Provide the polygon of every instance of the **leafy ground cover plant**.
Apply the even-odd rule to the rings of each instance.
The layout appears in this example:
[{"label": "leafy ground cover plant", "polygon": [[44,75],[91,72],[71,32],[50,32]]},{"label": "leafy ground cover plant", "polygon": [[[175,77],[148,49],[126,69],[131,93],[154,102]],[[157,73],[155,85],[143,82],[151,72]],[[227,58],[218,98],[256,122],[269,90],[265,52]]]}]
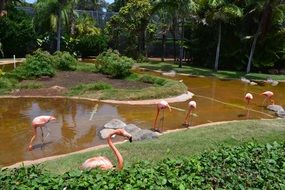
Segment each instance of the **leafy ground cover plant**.
[{"label": "leafy ground cover plant", "polygon": [[108,89],[112,89],[112,86],[110,84],[102,82],[97,82],[97,83],[81,84],[72,88],[71,89],[69,93],[67,94],[70,95],[78,95],[83,94],[88,91],[90,92],[91,91],[96,91]]},{"label": "leafy ground cover plant", "polygon": [[4,76],[5,73],[0,69],[0,77]]},{"label": "leafy ground cover plant", "polygon": [[114,51],[109,49],[105,52],[101,53],[96,59],[98,64],[99,70],[101,73],[110,75],[114,78],[123,78],[128,76],[131,74],[130,70],[135,62],[134,60],[125,56],[121,56],[117,51]]},{"label": "leafy ground cover plant", "polygon": [[221,188],[228,189],[245,189],[249,188],[262,189],[284,189],[285,185],[285,142],[279,144],[275,142],[271,144],[262,145],[255,143],[250,143],[235,147],[226,147],[213,151],[208,151],[199,156],[188,158],[165,159],[156,164],[145,161],[140,161],[121,171],[112,170],[108,171],[92,170],[83,172],[77,169],[68,172],[63,175],[54,175],[42,170],[39,166],[35,166],[10,170],[0,170],[0,186],[6,189],[39,189],[41,188],[48,189],[141,189],[217,189]]},{"label": "leafy ground cover plant", "polygon": [[0,77],[0,94],[3,94],[7,92],[11,89],[12,89],[14,85],[16,82],[15,80],[9,79],[5,77]]}]

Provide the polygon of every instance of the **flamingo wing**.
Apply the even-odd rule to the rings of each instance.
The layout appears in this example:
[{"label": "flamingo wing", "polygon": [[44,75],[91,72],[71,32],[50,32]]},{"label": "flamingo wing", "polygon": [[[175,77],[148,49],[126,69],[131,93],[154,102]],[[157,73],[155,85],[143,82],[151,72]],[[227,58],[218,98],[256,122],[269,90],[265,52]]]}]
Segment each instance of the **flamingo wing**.
[{"label": "flamingo wing", "polygon": [[32,122],[32,125],[41,125],[45,124],[49,121],[50,117],[51,116],[37,116],[39,117],[35,117]]},{"label": "flamingo wing", "polygon": [[113,165],[110,160],[106,157],[98,156],[100,157],[95,157],[88,159],[82,164],[82,168],[84,169],[88,169],[99,168],[103,170],[107,170],[113,168]]}]

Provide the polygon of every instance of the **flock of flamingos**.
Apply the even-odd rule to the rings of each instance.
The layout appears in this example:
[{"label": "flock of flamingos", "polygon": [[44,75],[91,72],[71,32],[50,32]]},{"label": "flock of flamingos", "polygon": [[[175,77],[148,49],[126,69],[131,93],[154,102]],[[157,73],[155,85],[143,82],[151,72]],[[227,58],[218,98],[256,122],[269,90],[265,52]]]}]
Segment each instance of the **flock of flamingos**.
[{"label": "flock of flamingos", "polygon": [[[107,157],[99,156],[88,159],[82,164],[81,169],[86,169],[99,168],[103,170],[107,170],[113,168],[111,161]],[[123,168],[123,157],[115,146],[112,142],[111,138],[115,135],[123,136],[128,139],[132,143],[132,135],[123,129],[117,129],[110,133],[107,139],[108,144],[113,151],[116,156],[118,162],[117,169],[120,170]],[[32,144],[37,135],[37,128],[40,128],[42,132],[42,139],[43,137],[43,133],[42,129],[48,122],[57,119],[53,116],[38,116],[33,119],[32,123],[33,131],[33,135],[30,142],[28,149],[30,152],[33,148]],[[157,105],[157,111],[152,130],[160,132],[159,128],[157,128],[157,120],[161,110],[163,112],[162,120],[164,117],[164,111],[167,107],[171,112],[171,107],[166,100],[161,100]],[[189,127],[191,123],[189,120],[190,116],[193,115],[192,112],[196,107],[196,102],[191,100],[188,104],[188,111],[185,118],[183,125]],[[265,96],[263,103],[263,107],[265,103],[270,104],[268,103],[274,104],[273,96],[273,92],[269,91],[266,91],[260,94]],[[253,98],[253,95],[251,93],[247,93],[244,98],[246,102],[246,109],[248,110],[247,115],[249,112],[249,106],[250,102]]]}]

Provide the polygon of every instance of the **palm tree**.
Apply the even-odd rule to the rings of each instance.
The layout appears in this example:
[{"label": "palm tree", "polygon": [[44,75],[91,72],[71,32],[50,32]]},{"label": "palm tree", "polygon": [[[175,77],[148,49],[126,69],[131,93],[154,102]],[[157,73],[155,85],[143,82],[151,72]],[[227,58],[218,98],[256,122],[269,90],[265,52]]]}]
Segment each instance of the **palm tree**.
[{"label": "palm tree", "polygon": [[[284,4],[283,0],[265,0],[264,3],[262,11],[262,15],[259,22],[257,30],[257,32],[255,33],[251,48],[249,57],[246,70],[246,73],[249,73],[251,69],[252,61],[256,46],[258,37],[262,34],[262,36],[264,36],[266,32],[266,30],[272,23],[272,18],[273,14],[271,14],[275,11],[280,11],[279,8],[279,4],[281,7],[285,5]],[[284,10],[281,9],[283,13]],[[280,14],[281,16],[282,14],[282,13]]]},{"label": "palm tree", "polygon": [[218,37],[216,50],[216,54],[214,68],[215,73],[218,69],[219,63],[220,50],[221,42],[222,28],[222,24],[225,23],[231,23],[234,19],[242,16],[242,12],[240,8],[238,6],[229,3],[224,0],[210,0],[208,3],[208,9],[205,13],[206,20],[213,23],[218,25]]},{"label": "palm tree", "polygon": [[36,26],[36,30],[40,32],[45,32],[49,31],[57,33],[56,34],[56,39],[57,41],[56,50],[60,52],[60,48],[61,34],[63,24],[67,25],[67,24],[69,20],[68,14],[71,6],[70,5],[67,1],[68,0],[38,0],[35,7],[36,11],[36,16],[34,20]]}]

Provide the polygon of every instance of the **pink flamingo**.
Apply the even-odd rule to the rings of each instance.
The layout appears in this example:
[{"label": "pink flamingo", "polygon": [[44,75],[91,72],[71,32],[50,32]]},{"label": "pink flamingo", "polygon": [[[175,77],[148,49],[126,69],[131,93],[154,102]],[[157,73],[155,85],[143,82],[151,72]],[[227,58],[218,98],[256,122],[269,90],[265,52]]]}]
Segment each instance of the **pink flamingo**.
[{"label": "pink flamingo", "polygon": [[[190,117],[188,116],[190,116],[194,109],[196,109],[196,107],[197,105],[195,101],[190,101],[188,104],[188,111],[184,121],[184,125],[190,126],[191,121],[190,123],[189,120]],[[191,115],[191,119],[192,121],[192,117]]]},{"label": "pink flamingo", "polygon": [[265,97],[265,98],[262,105],[263,107],[266,100],[267,103],[267,105],[269,100],[274,106],[275,101],[274,103],[274,100],[272,98],[274,94],[274,93],[270,91],[266,91],[262,93],[259,95],[264,95]]},{"label": "pink flamingo", "polygon": [[160,131],[157,127],[157,119],[159,115],[161,109],[163,112],[162,111],[163,115],[161,119],[162,123],[162,131],[163,129],[164,112],[164,109],[169,108],[170,112],[171,111],[171,107],[169,105],[167,101],[163,100],[161,100],[157,105],[157,112],[155,120],[153,126],[153,130],[156,131]]},{"label": "pink flamingo", "polygon": [[247,93],[244,98],[247,103],[246,105],[247,113],[247,117],[249,117],[249,104],[252,99],[253,99],[253,95],[251,93]]},{"label": "pink flamingo", "polygon": [[[88,169],[99,168],[103,170],[108,170],[113,168],[113,164],[111,162],[107,157],[99,156],[97,157],[95,157],[88,159],[82,164],[81,169]],[[130,142],[132,142],[132,138],[131,134],[130,134],[123,129],[117,129],[110,133],[107,139],[107,141],[110,147],[113,151],[116,156],[118,163],[117,167],[119,171],[123,169],[123,158],[122,156],[118,150],[114,145],[112,142],[111,137],[114,135],[118,135],[123,136],[128,138]]]},{"label": "pink flamingo", "polygon": [[37,116],[39,117],[35,117],[32,122],[33,130],[33,135],[30,141],[29,147],[28,148],[30,152],[32,149],[32,144],[35,139],[37,134],[36,130],[39,126],[42,132],[42,137],[43,139],[43,134],[42,127],[44,127],[48,122],[57,119],[53,116]]}]

